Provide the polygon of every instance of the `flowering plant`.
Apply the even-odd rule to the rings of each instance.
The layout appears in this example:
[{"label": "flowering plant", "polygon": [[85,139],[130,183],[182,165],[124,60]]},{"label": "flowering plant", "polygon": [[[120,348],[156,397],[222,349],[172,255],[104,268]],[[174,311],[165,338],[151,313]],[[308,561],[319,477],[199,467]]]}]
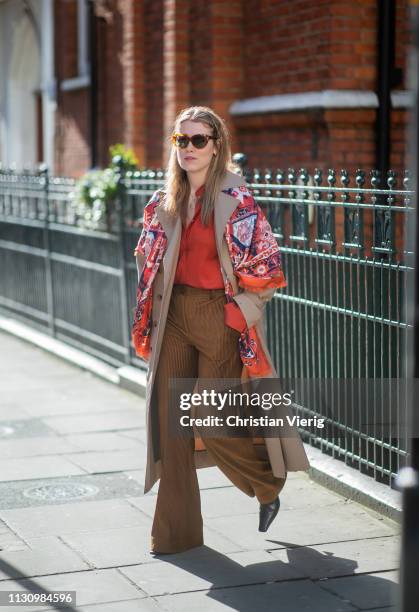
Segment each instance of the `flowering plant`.
[{"label": "flowering plant", "polygon": [[111,167],[104,170],[93,170],[88,172],[77,181],[75,188],[70,195],[70,201],[76,220],[77,225],[92,229],[98,229],[106,216],[109,212],[117,191],[117,179],[114,171]]},{"label": "flowering plant", "polygon": [[115,202],[118,190],[118,184],[121,177],[121,173],[138,168],[138,161],[132,149],[126,149],[123,144],[118,143],[109,148],[111,160],[109,167],[102,169],[94,169],[87,172],[77,180],[73,190],[69,195],[71,209],[76,224],[89,229],[110,229],[112,212],[115,208]]}]

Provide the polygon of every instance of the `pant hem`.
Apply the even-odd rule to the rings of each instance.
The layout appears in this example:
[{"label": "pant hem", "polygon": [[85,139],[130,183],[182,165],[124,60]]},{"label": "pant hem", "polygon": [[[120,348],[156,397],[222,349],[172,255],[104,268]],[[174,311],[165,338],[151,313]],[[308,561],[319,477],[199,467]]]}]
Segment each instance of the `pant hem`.
[{"label": "pant hem", "polygon": [[174,554],[182,552],[204,545],[203,539],[198,542],[193,544],[176,547],[170,546],[160,546],[152,544],[150,549],[150,553],[161,554]]}]

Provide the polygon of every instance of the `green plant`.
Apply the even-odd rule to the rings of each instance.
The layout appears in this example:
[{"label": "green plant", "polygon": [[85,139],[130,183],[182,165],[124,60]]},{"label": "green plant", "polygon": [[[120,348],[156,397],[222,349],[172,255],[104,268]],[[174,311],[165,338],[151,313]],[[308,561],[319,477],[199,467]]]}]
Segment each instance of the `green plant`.
[{"label": "green plant", "polygon": [[110,208],[115,198],[117,191],[117,176],[113,168],[107,168],[103,170],[91,170],[81,177],[76,183],[75,188],[70,194],[70,202],[75,215],[77,224],[93,229],[97,229],[103,220],[110,212]]},{"label": "green plant", "polygon": [[128,148],[120,142],[109,147],[109,152],[111,160],[111,167],[121,169],[125,172],[129,171],[133,171],[137,170],[139,166],[139,162],[132,148]]},{"label": "green plant", "polygon": [[90,170],[77,180],[74,189],[69,195],[71,208],[77,225],[92,229],[97,229],[102,225],[109,229],[110,218],[114,205],[118,189],[118,182],[121,175],[128,171],[135,171],[138,167],[138,161],[132,149],[128,149],[121,142],[109,147],[110,160],[110,166],[104,169]]}]

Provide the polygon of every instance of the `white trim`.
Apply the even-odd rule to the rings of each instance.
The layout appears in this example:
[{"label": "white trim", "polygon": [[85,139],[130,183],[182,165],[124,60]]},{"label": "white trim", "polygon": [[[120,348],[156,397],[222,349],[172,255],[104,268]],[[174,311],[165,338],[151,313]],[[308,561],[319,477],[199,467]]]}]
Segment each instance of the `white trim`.
[{"label": "white trim", "polygon": [[88,45],[88,17],[87,4],[86,0],[78,0],[77,14],[78,18],[78,76],[85,76],[89,74]]},{"label": "white trim", "polygon": [[393,108],[412,108],[414,104],[414,96],[413,91],[406,90],[408,91],[395,91],[391,93],[391,99]]},{"label": "white trim", "polygon": [[84,76],[80,76],[72,78],[65,79],[60,82],[60,89],[63,91],[67,91],[79,89],[87,87],[90,85],[90,78],[89,74]]},{"label": "white trim", "polygon": [[77,0],[77,28],[78,46],[77,50],[78,60],[78,76],[62,80],[60,84],[60,89],[63,91],[70,91],[85,88],[90,86],[90,68],[88,44],[88,11],[87,0]]},{"label": "white trim", "polygon": [[52,174],[54,171],[54,147],[55,125],[56,97],[56,83],[54,69],[54,22],[53,5],[52,0],[43,0],[42,5],[42,30],[43,34],[41,43],[42,47],[42,88],[43,140],[44,160]]},{"label": "white trim", "polygon": [[[256,97],[236,101],[230,107],[230,114],[234,116],[275,112],[285,112],[301,110],[341,108],[345,109],[352,108],[378,108],[378,98],[375,92],[358,90],[325,90],[317,91]],[[391,93],[392,107],[401,108],[411,106],[412,102],[412,91],[396,91]]]}]

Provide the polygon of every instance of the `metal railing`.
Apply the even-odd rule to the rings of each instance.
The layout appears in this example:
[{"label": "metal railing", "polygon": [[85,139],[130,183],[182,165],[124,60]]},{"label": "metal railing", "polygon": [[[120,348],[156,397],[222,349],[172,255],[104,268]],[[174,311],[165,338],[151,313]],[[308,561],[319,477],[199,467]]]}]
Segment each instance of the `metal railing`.
[{"label": "metal railing", "polygon": [[[410,269],[405,260],[404,239],[405,224],[413,211],[407,171],[400,180],[392,170],[381,183],[378,171],[365,172],[359,170],[352,176],[343,169],[338,178],[334,169],[324,173],[316,169],[311,176],[304,168],[299,173],[291,169],[286,173],[281,171],[260,173],[256,170],[247,174],[247,179],[257,201],[264,209],[279,242],[288,287],[276,293],[267,310],[268,343],[280,376],[286,379],[370,379],[375,385],[364,385],[363,389],[375,391],[381,380],[383,389],[390,389],[406,376],[406,335],[411,329],[407,321],[405,298]],[[331,426],[323,436],[321,430],[303,431],[303,438],[314,446],[381,482],[393,485],[397,472],[407,461],[406,400],[403,387],[395,393],[396,405],[391,407],[389,435],[383,435],[382,408],[375,398],[369,398],[377,422],[364,429],[355,426],[357,407],[314,392],[307,392],[305,404],[297,406],[302,417],[327,416]],[[332,429],[337,436],[328,435]]]},{"label": "metal railing", "polygon": [[[410,268],[406,265],[403,236],[412,197],[407,172],[400,180],[393,171],[381,183],[377,171],[370,171],[367,184],[366,173],[360,170],[352,176],[343,169],[338,179],[335,171],[290,171],[244,172],[254,196],[265,212],[279,243],[288,286],[277,293],[268,306],[266,316],[269,347],[280,375],[286,378],[329,378],[402,379],[405,375],[406,335],[409,331],[405,309],[405,290]],[[37,174],[0,170],[0,307],[4,312],[114,365],[132,364],[142,368],[146,365],[135,356],[130,340],[130,328],[134,311],[137,274],[133,253],[141,227],[143,210],[152,193],[163,184],[164,170],[147,170],[120,176],[116,204],[98,231],[80,227],[68,197],[74,186],[74,179],[50,177],[45,169]],[[332,421],[345,432],[335,440],[301,429],[304,440],[378,480],[392,485],[397,472],[406,462],[406,436],[386,439],[378,434],[364,434],[351,426],[351,407],[336,404]],[[324,411],[320,399],[313,394],[297,409],[303,416],[322,415]],[[406,407],[398,404],[396,417],[404,421]]]}]

